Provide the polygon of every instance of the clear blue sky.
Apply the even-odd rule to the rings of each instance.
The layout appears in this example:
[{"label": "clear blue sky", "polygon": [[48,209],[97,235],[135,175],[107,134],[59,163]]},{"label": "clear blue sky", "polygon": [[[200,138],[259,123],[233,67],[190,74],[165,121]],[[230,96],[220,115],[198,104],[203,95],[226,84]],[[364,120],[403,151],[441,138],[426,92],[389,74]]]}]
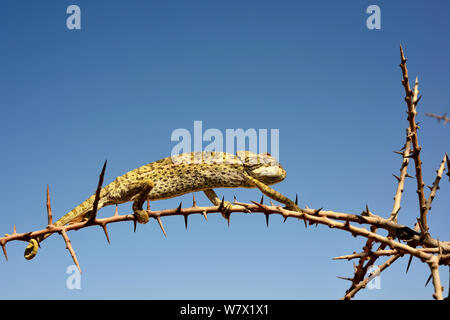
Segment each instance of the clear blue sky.
[{"label": "clear blue sky", "polygon": [[[134,168],[169,155],[174,144],[169,137],[177,127],[192,130],[194,120],[202,120],[204,129],[264,128],[280,130],[280,159],[288,173],[285,181],[273,187],[293,199],[298,192],[301,205],[357,214],[366,206],[386,218],[392,209],[395,183],[392,173],[398,174],[401,159],[392,152],[402,146],[407,125],[399,59],[399,44],[405,47],[411,79],[418,75],[423,98],[419,107],[420,137],[425,182],[431,184],[444,152],[449,152],[450,128],[424,116],[424,112],[450,113],[450,75],[449,1],[345,1],[2,1],[0,5],[0,138],[0,203],[0,233],[10,233],[15,223],[19,233],[45,227],[45,185],[50,184],[54,216],[60,217],[94,192],[103,160],[109,159],[105,183]],[[44,242],[35,260],[23,260],[24,242],[8,243],[9,262],[0,261],[0,298],[106,299],[110,298],[207,299],[334,299],[342,297],[349,284],[335,276],[352,276],[352,262],[332,261],[332,257],[361,250],[365,240],[321,226],[305,229],[302,222],[274,217],[266,229],[264,215],[232,215],[230,228],[219,215],[211,215],[207,223],[201,216],[191,217],[188,232],[181,217],[169,217],[163,220],[169,237],[164,238],[155,220],[133,232],[131,222],[110,226],[111,246],[107,243],[101,230],[91,228],[69,233],[82,268],[81,290],[67,290],[65,270],[72,262],[61,237],[55,235]],[[382,273],[380,290],[364,290],[356,296],[361,299],[430,299],[433,291],[431,284],[424,288],[429,268],[416,260],[406,275],[407,256]],[[428,218],[433,236],[450,241],[450,186],[444,178]],[[415,186],[412,180],[407,183],[399,222],[412,226],[418,214]],[[73,3],[81,7],[81,30],[66,29],[66,8]],[[366,8],[373,3],[381,7],[381,30],[366,29]],[[216,190],[230,200],[235,193],[240,201],[259,200],[258,190]],[[177,207],[180,198],[154,202],[154,209]],[[441,275],[447,291],[448,270],[443,268]],[[120,206],[120,213],[131,213],[131,204]],[[104,208],[100,216],[112,215],[114,208]],[[197,194],[198,203],[209,204],[203,194]],[[190,195],[180,199],[190,204]]]}]

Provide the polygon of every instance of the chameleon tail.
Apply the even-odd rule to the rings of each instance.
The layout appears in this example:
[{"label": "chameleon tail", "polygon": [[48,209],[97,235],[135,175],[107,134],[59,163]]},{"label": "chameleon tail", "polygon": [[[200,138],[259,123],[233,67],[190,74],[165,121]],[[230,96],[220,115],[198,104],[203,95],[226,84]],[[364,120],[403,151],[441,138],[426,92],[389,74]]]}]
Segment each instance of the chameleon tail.
[{"label": "chameleon tail", "polygon": [[[93,203],[96,195],[92,195],[92,196],[66,214],[53,224],[56,226],[61,226],[65,225],[69,223],[73,223],[82,221],[89,213],[92,209]],[[29,243],[25,250],[24,255],[25,259],[30,260],[36,256],[39,247],[39,243],[51,235],[52,234],[44,234],[46,235],[39,236],[35,238],[30,239]],[[102,208],[102,200],[98,204],[98,209]]]}]

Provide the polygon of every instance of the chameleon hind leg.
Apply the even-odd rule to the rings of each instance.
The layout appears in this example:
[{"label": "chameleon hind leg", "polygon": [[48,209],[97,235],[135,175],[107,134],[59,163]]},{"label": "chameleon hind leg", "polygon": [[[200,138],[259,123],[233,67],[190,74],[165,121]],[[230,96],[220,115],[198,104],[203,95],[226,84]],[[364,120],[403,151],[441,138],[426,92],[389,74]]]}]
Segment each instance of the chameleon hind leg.
[{"label": "chameleon hind leg", "polygon": [[217,195],[213,189],[207,189],[209,190],[204,190],[204,193],[208,198],[215,206],[219,206],[222,204],[221,213],[224,218],[228,221],[229,221],[230,215],[230,211],[233,207],[232,203],[231,203],[227,201],[223,201],[223,205],[222,201]]},{"label": "chameleon hind leg", "polygon": [[142,224],[144,224],[148,222],[149,221],[149,217],[147,211],[143,209],[143,205],[148,198],[149,194],[153,188],[155,183],[151,180],[146,180],[140,184],[138,188],[137,196],[133,203],[132,208],[133,212],[136,217],[138,222]]},{"label": "chameleon hind leg", "polygon": [[291,200],[275,190],[271,188],[265,184],[254,178],[246,174],[246,178],[253,184],[264,194],[272,199],[277,201],[286,205],[286,209],[301,212],[301,209]]}]

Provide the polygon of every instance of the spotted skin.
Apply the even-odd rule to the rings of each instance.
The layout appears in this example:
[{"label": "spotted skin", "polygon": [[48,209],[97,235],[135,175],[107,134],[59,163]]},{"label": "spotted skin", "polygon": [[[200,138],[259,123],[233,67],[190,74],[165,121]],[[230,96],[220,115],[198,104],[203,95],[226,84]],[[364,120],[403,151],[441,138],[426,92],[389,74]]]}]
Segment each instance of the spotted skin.
[{"label": "spotted skin", "polygon": [[[286,172],[278,162],[269,154],[257,154],[246,151],[238,151],[236,155],[220,152],[196,152],[183,154],[165,158],[140,167],[118,177],[112,182],[101,189],[98,208],[133,201],[132,209],[139,223],[147,223],[149,219],[147,212],[142,208],[146,199],[151,201],[171,198],[193,192],[203,191],[210,201],[215,205],[219,206],[222,202],[217,196],[213,189],[218,188],[259,188],[264,194],[291,207],[296,205],[291,201],[268,186],[281,181],[285,178]],[[95,195],[93,195],[55,222],[54,226],[60,226],[85,220],[89,218],[92,212]],[[36,255],[39,242],[46,238],[48,235],[32,240],[25,251],[25,258],[31,259]],[[222,215],[227,218],[226,213],[233,205],[225,200],[222,206]]]}]

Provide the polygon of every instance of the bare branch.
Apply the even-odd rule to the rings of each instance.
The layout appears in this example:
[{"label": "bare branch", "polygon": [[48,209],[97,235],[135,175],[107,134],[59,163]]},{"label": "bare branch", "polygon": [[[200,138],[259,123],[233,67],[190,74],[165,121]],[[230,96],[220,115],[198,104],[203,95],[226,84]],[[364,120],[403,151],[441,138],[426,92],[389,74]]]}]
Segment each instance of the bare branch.
[{"label": "bare branch", "polygon": [[404,185],[407,175],[407,169],[409,162],[409,157],[411,149],[411,141],[410,132],[411,134],[410,128],[407,128],[406,133],[406,141],[402,155],[403,156],[402,163],[400,170],[400,175],[398,179],[397,189],[394,198],[394,203],[390,218],[390,219],[397,222],[398,213],[401,207],[400,205],[402,196],[404,189]]},{"label": "bare branch", "polygon": [[445,154],[443,160],[442,160],[438,170],[437,169],[437,174],[434,182],[432,187],[431,188],[430,194],[427,200],[427,205],[426,210],[423,215],[427,215],[428,211],[431,209],[431,205],[433,200],[435,197],[436,193],[439,188],[439,183],[442,177],[443,173],[445,169],[445,163],[447,156],[447,154]]},{"label": "bare branch", "polygon": [[421,226],[422,226],[421,232],[425,237],[428,233],[428,227],[426,213],[426,202],[424,192],[424,185],[422,174],[422,164],[420,156],[421,147],[419,146],[417,130],[418,126],[415,119],[416,113],[416,105],[419,99],[418,96],[418,79],[416,78],[414,89],[414,91],[411,90],[408,75],[408,71],[406,65],[406,58],[405,58],[402,46],[400,46],[401,63],[400,65],[403,76],[402,83],[404,87],[406,95],[405,99],[408,109],[408,118],[412,141],[413,152],[410,156],[414,159],[415,165],[417,187],[417,191],[419,202]]},{"label": "bare branch", "polygon": [[450,118],[446,117],[446,113],[445,112],[442,116],[434,114],[435,113],[425,113],[425,115],[433,118],[437,119],[439,123],[442,120],[445,126],[449,121],[450,123]]},{"label": "bare branch", "polygon": [[431,272],[431,276],[433,280],[433,284],[435,291],[433,295],[433,297],[437,300],[442,300],[443,298],[442,294],[443,290],[443,288],[440,281],[439,271],[438,266],[439,268],[439,256],[432,256],[427,262],[430,268]]},{"label": "bare branch", "polygon": [[367,277],[362,281],[357,284],[354,288],[347,292],[343,299],[344,300],[348,300],[354,297],[354,296],[360,289],[365,288],[365,287],[373,278],[373,277],[378,275],[387,268],[398,259],[401,255],[395,255],[391,257],[376,270],[373,274],[368,277]]},{"label": "bare branch", "polygon": [[[389,250],[379,250],[372,252],[368,253],[364,252],[350,254],[348,255],[344,255],[332,258],[334,260],[347,260],[349,261],[355,259],[363,258],[367,259],[371,256],[375,256],[379,257],[386,256],[390,256],[399,254],[398,250],[387,249]],[[416,250],[428,253],[438,253],[440,249],[436,248],[420,248]]]}]

